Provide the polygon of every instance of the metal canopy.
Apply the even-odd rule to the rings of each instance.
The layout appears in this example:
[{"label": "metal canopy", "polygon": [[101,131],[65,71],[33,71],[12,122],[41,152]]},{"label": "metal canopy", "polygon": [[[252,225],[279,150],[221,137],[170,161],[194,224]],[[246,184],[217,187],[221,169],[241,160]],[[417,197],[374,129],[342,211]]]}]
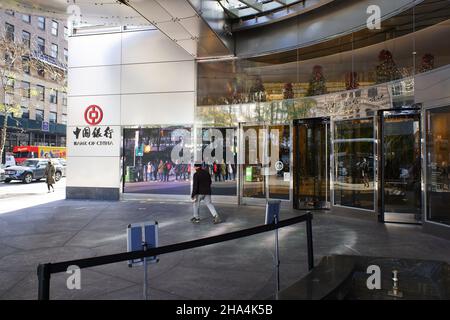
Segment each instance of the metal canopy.
[{"label": "metal canopy", "polygon": [[288,7],[293,4],[304,2],[304,0],[217,0],[222,6],[232,17],[237,18],[251,17],[257,15],[259,15],[271,12],[275,10],[281,10]]},{"label": "metal canopy", "polygon": [[[200,58],[232,55],[233,49],[229,48],[219,32],[225,33],[224,28],[218,30],[207,23],[208,15],[213,17],[218,22],[221,14],[225,16],[223,9],[217,1],[210,1],[213,5],[206,6],[205,1],[171,0],[83,0],[1,0],[0,9],[11,9],[19,12],[65,20],[75,14],[78,18],[75,27],[79,29],[88,28],[125,27],[154,26],[195,58]],[[200,2],[196,6],[195,2]]]}]

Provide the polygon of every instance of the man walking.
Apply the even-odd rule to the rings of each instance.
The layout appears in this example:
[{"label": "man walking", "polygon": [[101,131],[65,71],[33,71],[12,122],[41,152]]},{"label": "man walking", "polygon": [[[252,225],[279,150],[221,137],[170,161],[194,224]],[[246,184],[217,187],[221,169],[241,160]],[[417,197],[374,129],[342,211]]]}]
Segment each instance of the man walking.
[{"label": "man walking", "polygon": [[211,201],[211,175],[207,171],[202,169],[201,164],[195,164],[194,168],[196,171],[193,177],[193,186],[192,193],[191,197],[194,202],[193,207],[193,217],[190,222],[196,223],[200,223],[199,213],[199,209],[200,203],[203,199],[214,218],[212,223],[217,224],[221,222],[220,218],[213,205]]}]

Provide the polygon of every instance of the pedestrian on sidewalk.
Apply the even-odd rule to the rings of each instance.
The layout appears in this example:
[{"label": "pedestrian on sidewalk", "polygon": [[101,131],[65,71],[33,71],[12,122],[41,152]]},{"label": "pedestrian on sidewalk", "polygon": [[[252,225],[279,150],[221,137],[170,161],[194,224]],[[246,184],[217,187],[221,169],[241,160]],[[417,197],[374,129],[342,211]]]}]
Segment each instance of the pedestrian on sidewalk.
[{"label": "pedestrian on sidewalk", "polygon": [[54,191],[55,178],[55,174],[56,170],[55,167],[50,159],[49,159],[46,167],[45,172],[46,181],[48,189],[48,193],[52,192],[51,191],[51,189]]},{"label": "pedestrian on sidewalk", "polygon": [[196,223],[200,223],[199,212],[200,202],[203,200],[214,218],[212,223],[217,224],[221,222],[221,220],[213,205],[211,201],[211,176],[207,171],[202,168],[201,164],[195,164],[194,167],[196,172],[193,176],[193,184],[192,193],[191,197],[193,201],[193,217],[190,222]]}]

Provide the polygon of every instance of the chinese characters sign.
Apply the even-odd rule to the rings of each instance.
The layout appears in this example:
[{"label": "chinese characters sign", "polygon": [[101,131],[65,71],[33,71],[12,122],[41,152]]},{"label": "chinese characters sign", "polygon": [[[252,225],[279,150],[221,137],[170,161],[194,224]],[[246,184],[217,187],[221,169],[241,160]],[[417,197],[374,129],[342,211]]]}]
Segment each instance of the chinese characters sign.
[{"label": "chinese characters sign", "polygon": [[104,111],[100,106],[92,104],[83,110],[84,120],[86,122],[75,126],[68,127],[67,136],[67,142],[69,147],[69,156],[92,156],[96,157],[109,156],[120,156],[120,126],[115,126],[102,123],[104,119]]},{"label": "chinese characters sign", "polygon": [[91,127],[87,126],[83,128],[76,127],[73,131],[74,138],[73,145],[88,145],[92,146],[97,145],[113,145],[113,136],[114,130],[110,126],[102,127]]},{"label": "chinese characters sign", "polygon": [[120,130],[120,126],[102,125],[104,126],[89,126],[77,126],[69,127],[67,132],[69,151],[69,156],[92,156],[96,157],[109,156],[120,156],[121,137]]}]

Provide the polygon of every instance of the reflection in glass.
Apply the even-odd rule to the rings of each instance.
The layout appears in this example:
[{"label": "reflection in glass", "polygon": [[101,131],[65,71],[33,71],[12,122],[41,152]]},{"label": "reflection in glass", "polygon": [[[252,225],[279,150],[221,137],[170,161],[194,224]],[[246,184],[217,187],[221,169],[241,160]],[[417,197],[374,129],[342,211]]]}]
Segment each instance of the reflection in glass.
[{"label": "reflection in glass", "polygon": [[375,179],[374,138],[374,123],[373,119],[359,119],[357,120],[350,120],[336,121],[334,124],[334,141],[333,145],[334,151],[334,204],[338,205],[371,210],[375,210],[375,187],[374,183]]},{"label": "reflection in glass", "polygon": [[264,126],[243,126],[243,138],[244,150],[242,168],[242,173],[243,197],[258,198],[266,198],[266,189],[263,171],[264,144],[266,139],[264,131],[265,131]]},{"label": "reflection in glass", "polygon": [[252,126],[243,126],[243,145],[242,182],[243,197],[254,198],[268,198],[289,200],[290,194],[290,150],[291,146],[290,129],[290,125]]},{"label": "reflection in glass", "polygon": [[421,171],[420,138],[420,119],[419,114],[414,114],[410,115],[394,115],[383,118],[383,143],[384,169],[383,173],[384,177],[383,183],[384,203],[384,220],[396,222],[421,222]]},{"label": "reflection in glass", "polygon": [[[269,184],[269,197],[273,199],[282,199],[289,200],[290,180],[290,127],[287,125],[282,125],[278,126],[270,126],[269,146],[270,156],[271,161],[270,165]],[[272,152],[278,152],[278,154],[272,154]]]},{"label": "reflection in glass", "polygon": [[183,145],[191,138],[186,135],[186,141],[178,134],[183,132],[190,136],[191,128],[170,127],[168,128],[152,128],[124,129],[124,147],[123,151],[124,159],[123,163],[124,183],[124,192],[129,193],[163,194],[184,195],[190,195],[190,183],[191,165],[189,161],[184,161],[177,159],[172,159],[171,153],[175,146]]},{"label": "reflection in glass", "polygon": [[298,121],[295,126],[295,130],[296,148],[294,152],[296,158],[295,169],[296,169],[294,182],[295,184],[294,189],[296,193],[296,199],[295,206],[299,209],[308,209],[312,208],[316,209],[329,207],[329,183],[328,174],[330,157],[329,156],[329,125],[328,120],[324,120],[320,119],[309,119]]},{"label": "reflection in glass", "polygon": [[450,106],[428,110],[426,115],[427,149],[427,216],[428,220],[439,223],[450,225],[450,211],[449,207],[450,201]]},{"label": "reflection in glass", "polygon": [[[212,178],[212,195],[218,195],[235,196],[237,193],[237,165],[237,145],[236,128],[202,128],[202,161],[206,167],[207,167]],[[220,148],[222,152],[219,151]]]}]

